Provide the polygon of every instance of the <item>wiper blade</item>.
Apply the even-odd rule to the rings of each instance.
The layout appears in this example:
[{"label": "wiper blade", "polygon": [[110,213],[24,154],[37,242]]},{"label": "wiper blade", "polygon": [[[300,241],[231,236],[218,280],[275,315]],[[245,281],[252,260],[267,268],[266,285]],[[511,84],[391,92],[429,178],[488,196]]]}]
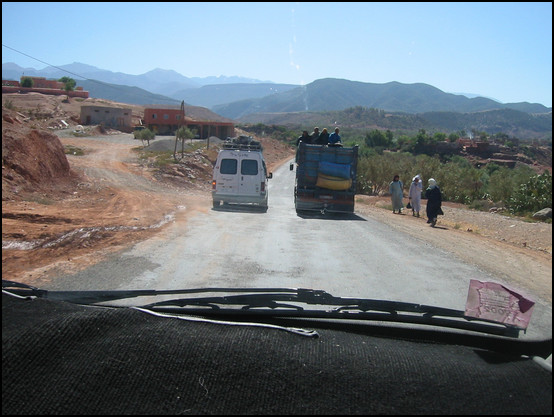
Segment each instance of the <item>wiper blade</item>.
[{"label": "wiper blade", "polygon": [[284,293],[293,293],[297,291],[296,289],[280,288],[202,288],[170,290],[97,290],[75,291],[44,290],[25,284],[7,280],[2,280],[2,289],[7,292],[24,297],[29,297],[44,298],[59,301],[63,301],[80,304],[94,304],[133,298],[185,294],[214,293],[267,293],[271,292]]},{"label": "wiper blade", "polygon": [[102,290],[80,291],[53,291],[40,289],[29,285],[6,280],[2,280],[2,286],[3,292],[7,292],[24,297],[31,297],[44,298],[52,300],[69,302],[79,304],[92,304],[145,296],[155,296],[165,294],[171,295],[184,293],[185,292],[171,290],[167,291],[149,290]]},{"label": "wiper blade", "polygon": [[[419,304],[403,302],[372,299],[337,297],[321,290],[299,289],[267,289],[261,294],[251,294],[252,289],[237,289],[238,292],[246,292],[246,294],[209,297],[182,298],[155,302],[141,307],[157,311],[188,312],[223,315],[228,314],[250,314],[286,317],[329,318],[381,321],[439,326],[476,331],[518,338],[520,329],[512,326],[483,319],[478,319],[465,316],[464,311]],[[217,289],[206,289],[211,292]],[[309,309],[308,306],[317,306]]]},{"label": "wiper blade", "polygon": [[[10,281],[2,280],[3,291],[10,287],[10,292],[20,296],[44,298],[80,304],[95,304],[145,296],[192,295],[188,297],[173,298],[139,306],[153,311],[209,315],[267,315],[283,317],[330,318],[379,321],[440,326],[518,338],[520,329],[501,323],[465,316],[463,311],[439,307],[404,302],[359,298],[336,297],[322,290],[281,288],[207,288],[172,290],[128,290],[94,291],[49,291]],[[236,295],[208,296],[198,297],[197,294],[218,294],[240,293]]]},{"label": "wiper blade", "polygon": [[263,289],[241,288],[234,289],[224,288],[206,288],[197,290],[195,292],[240,292],[240,295],[235,295],[204,297],[182,298],[155,302],[142,307],[181,306],[206,306],[218,310],[221,305],[228,306],[234,305],[246,311],[258,308],[269,308],[273,309],[282,308],[298,311],[305,311],[306,309],[300,305],[290,303],[296,303],[332,307],[336,307],[333,311],[338,312],[359,311],[357,312],[378,311],[394,314],[400,311],[430,315],[447,315],[453,317],[462,317],[464,312],[450,309],[403,302],[369,299],[337,297],[330,294],[323,290],[279,288],[267,288]]},{"label": "wiper blade", "polygon": [[45,298],[58,301],[63,301],[80,304],[93,304],[133,298],[158,296],[167,295],[190,294],[213,292],[254,292],[281,291],[287,291],[287,289],[265,289],[223,288],[204,288],[190,289],[168,290],[97,290],[75,291],[44,290],[29,285],[7,280],[2,280],[2,290],[24,297],[30,297]]}]

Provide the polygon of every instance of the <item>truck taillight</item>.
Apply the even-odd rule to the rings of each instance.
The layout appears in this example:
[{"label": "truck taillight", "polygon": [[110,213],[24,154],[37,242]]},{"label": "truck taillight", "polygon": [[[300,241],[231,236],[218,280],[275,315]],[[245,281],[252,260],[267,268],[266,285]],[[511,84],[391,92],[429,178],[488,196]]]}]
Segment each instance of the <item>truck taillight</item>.
[{"label": "truck taillight", "polygon": [[261,182],[261,192],[265,192],[265,182]]},{"label": "truck taillight", "polygon": [[213,180],[212,183],[212,189],[215,190],[216,190],[216,180]]}]

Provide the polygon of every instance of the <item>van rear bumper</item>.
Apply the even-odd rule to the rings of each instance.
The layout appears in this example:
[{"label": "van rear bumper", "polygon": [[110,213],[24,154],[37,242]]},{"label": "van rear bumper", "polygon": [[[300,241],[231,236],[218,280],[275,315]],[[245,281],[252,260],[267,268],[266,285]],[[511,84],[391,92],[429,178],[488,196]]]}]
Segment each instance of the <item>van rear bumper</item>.
[{"label": "van rear bumper", "polygon": [[212,192],[212,197],[215,204],[221,202],[225,203],[244,204],[252,204],[267,205],[268,197],[267,193],[262,194],[258,195],[243,195],[225,194],[214,192]]}]

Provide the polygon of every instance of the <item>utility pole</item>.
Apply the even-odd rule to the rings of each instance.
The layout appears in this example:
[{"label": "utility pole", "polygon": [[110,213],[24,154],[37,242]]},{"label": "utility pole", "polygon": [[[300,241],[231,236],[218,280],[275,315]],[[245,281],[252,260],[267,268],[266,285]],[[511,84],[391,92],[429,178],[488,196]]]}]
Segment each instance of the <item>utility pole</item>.
[{"label": "utility pole", "polygon": [[[176,133],[175,142],[174,155],[174,159],[177,160],[176,155],[177,146],[177,142],[179,138],[178,135],[181,128],[181,127],[186,126],[185,119],[185,114],[184,101],[182,101],[179,115],[180,115],[178,126]],[[184,155],[184,137],[179,139],[181,139],[181,159]]]}]

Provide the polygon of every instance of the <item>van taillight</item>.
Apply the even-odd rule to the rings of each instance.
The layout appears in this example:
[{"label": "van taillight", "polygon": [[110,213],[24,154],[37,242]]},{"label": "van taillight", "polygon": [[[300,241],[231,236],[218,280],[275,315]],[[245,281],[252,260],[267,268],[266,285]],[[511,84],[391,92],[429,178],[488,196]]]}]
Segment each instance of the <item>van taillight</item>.
[{"label": "van taillight", "polygon": [[261,182],[261,192],[265,192],[265,182]]},{"label": "van taillight", "polygon": [[216,190],[216,180],[213,180],[212,183],[212,189],[215,190]]}]

